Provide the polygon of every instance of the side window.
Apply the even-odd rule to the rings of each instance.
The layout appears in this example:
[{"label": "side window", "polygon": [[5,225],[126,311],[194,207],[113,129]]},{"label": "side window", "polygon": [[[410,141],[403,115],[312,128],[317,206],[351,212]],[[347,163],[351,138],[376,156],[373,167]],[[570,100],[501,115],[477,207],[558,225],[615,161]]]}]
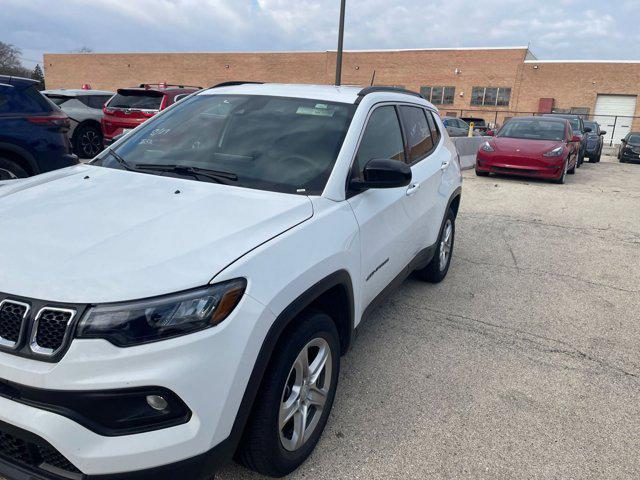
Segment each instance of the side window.
[{"label": "side window", "polygon": [[434,147],[433,141],[427,119],[424,110],[419,107],[401,106],[399,107],[406,135],[409,152],[409,158],[407,163],[412,164],[424,158]]},{"label": "side window", "polygon": [[441,138],[441,134],[437,124],[433,116],[432,112],[426,110],[426,114],[433,141],[434,146],[437,146]]},{"label": "side window", "polygon": [[357,172],[360,177],[367,162],[373,159],[392,159],[404,161],[404,146],[402,134],[396,111],[394,106],[383,106],[374,110],[370,117],[364,132],[356,157],[356,164]]}]

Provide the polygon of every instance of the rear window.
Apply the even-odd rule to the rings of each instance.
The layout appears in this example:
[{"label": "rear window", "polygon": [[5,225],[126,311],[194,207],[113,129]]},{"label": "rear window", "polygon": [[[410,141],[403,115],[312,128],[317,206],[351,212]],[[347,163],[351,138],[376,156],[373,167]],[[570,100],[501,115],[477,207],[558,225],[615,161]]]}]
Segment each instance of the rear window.
[{"label": "rear window", "polygon": [[67,101],[71,100],[71,97],[65,96],[46,95],[52,102],[58,106],[60,106],[67,102]]},{"label": "rear window", "polygon": [[52,111],[55,107],[37,90],[33,87],[17,88],[8,90],[0,95],[0,113],[4,114],[25,113],[42,113]]},{"label": "rear window", "polygon": [[159,110],[162,100],[164,94],[152,91],[148,92],[143,91],[135,92],[123,92],[119,91],[108,103],[108,108],[122,108],[129,109],[152,110]]}]

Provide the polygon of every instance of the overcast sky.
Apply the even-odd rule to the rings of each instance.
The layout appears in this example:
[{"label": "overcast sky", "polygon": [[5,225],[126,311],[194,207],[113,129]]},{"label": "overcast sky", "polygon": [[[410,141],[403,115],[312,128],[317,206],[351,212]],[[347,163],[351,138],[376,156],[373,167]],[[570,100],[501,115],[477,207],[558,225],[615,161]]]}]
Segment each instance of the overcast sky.
[{"label": "overcast sky", "polygon": [[[169,51],[267,51],[330,50],[336,48],[339,0],[0,0],[0,40],[21,47],[26,66],[34,66],[33,61],[41,61],[43,52],[65,53],[86,46],[98,52]],[[539,59],[640,59],[640,0],[347,0],[345,49],[362,49],[499,46],[519,46],[529,44]]]}]

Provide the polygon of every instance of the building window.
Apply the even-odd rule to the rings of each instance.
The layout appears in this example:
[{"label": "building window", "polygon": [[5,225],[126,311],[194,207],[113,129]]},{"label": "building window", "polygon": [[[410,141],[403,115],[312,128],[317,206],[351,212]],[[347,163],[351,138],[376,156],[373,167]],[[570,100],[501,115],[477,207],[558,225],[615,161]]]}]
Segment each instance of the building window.
[{"label": "building window", "polygon": [[508,106],[510,101],[511,88],[485,87],[473,87],[472,91],[471,102],[471,106]]},{"label": "building window", "polygon": [[420,92],[425,99],[429,101],[435,105],[451,105],[454,103],[455,91],[455,86],[438,86],[436,87],[424,86],[420,88]]}]

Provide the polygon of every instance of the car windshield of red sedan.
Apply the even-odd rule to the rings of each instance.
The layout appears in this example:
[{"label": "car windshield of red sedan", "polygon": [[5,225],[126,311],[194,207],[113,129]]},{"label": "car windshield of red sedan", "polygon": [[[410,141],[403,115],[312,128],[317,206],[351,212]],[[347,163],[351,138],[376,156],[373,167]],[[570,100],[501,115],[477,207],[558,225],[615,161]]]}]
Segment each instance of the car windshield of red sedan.
[{"label": "car windshield of red sedan", "polygon": [[556,121],[534,120],[529,120],[525,121],[519,120],[511,120],[503,127],[497,136],[501,137],[521,139],[541,140],[562,141],[565,137],[565,124]]}]

